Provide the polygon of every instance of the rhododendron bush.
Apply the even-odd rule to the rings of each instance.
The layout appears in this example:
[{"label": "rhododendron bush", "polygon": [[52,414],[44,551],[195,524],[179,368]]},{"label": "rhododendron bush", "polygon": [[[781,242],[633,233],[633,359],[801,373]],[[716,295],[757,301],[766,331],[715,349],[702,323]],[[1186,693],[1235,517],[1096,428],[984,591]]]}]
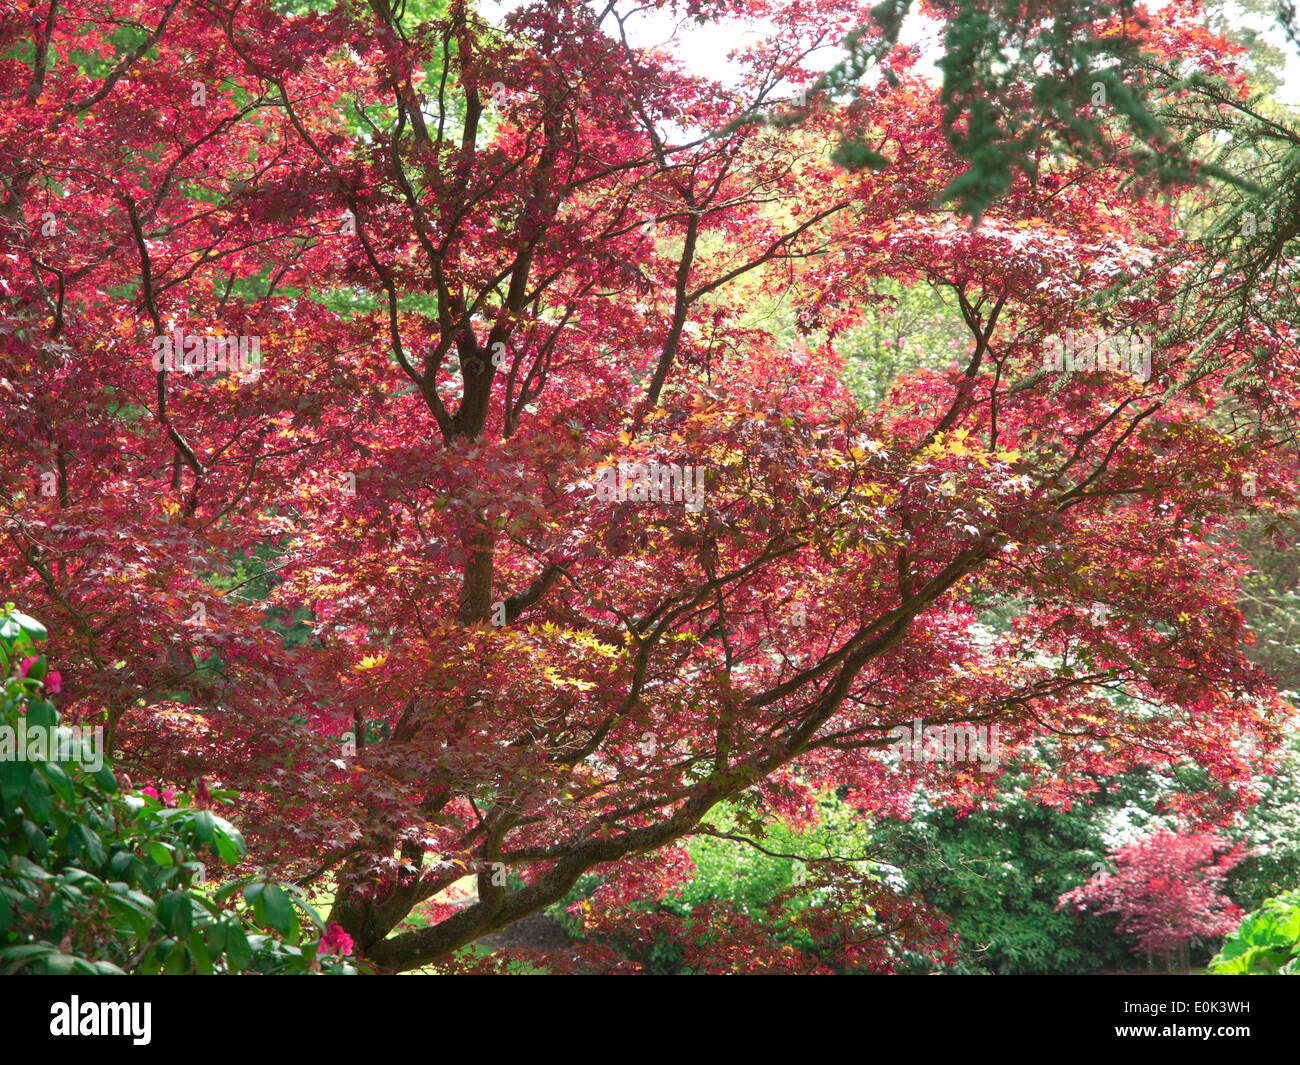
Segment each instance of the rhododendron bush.
[{"label": "rhododendron bush", "polygon": [[[825,1],[681,5],[682,40],[699,18],[737,27],[738,53],[710,76],[634,29],[631,5],[528,1],[488,17],[474,5],[66,0],[10,8],[0,30],[0,253],[1,575],[9,599],[48,623],[68,720],[102,725],[118,766],[187,793],[203,779],[239,796],[233,813],[260,867],[333,896],[327,949],[384,972],[464,963],[457,951],[563,898],[589,872],[602,881],[587,918],[602,934],[678,937],[696,970],[890,970],[904,949],[945,956],[943,922],[871,866],[814,854],[805,880],[763,914],[719,906],[686,917],[651,906],[691,875],[677,848],[728,810],[736,834],[759,842],[764,823],[809,826],[832,788],[863,817],[905,817],[914,795],[964,809],[994,795],[999,757],[1028,768],[1032,799],[1063,807],[1126,768],[1200,765],[1214,786],[1183,801],[1189,823],[1215,823],[1249,800],[1246,784],[1276,745],[1286,707],[1243,653],[1249,638],[1234,599],[1246,563],[1232,544],[1243,517],[1294,506],[1295,456],[1277,429],[1297,413],[1300,354],[1293,326],[1244,311],[1212,330],[1237,277],[1186,287],[1208,254],[1181,224],[1204,186],[1135,164],[1139,135],[1118,124],[1083,157],[1044,150],[977,213],[950,207],[972,163],[914,48],[891,43],[865,5]],[[863,405],[843,386],[837,341],[900,286],[933,288],[949,302],[956,358],[900,375],[879,404]],[[1230,46],[1203,33],[1191,7],[1168,5],[1125,29],[1153,57],[1189,59],[1224,88],[1211,120],[1245,92]],[[830,85],[810,54],[858,28],[881,73]],[[825,952],[784,945],[773,930],[792,920]],[[1132,71],[1177,103],[1155,65]],[[1077,32],[1104,39],[1118,24],[1102,15]],[[443,894],[468,876],[476,888],[462,905]],[[586,967],[625,965],[593,947]],[[1050,133],[1069,143],[1068,121],[1048,115]]]}]

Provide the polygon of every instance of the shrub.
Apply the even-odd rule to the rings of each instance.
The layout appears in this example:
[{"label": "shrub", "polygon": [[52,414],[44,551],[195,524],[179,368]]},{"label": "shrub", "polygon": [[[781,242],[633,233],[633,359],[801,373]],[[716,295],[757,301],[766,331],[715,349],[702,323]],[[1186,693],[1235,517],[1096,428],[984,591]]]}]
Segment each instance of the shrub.
[{"label": "shrub", "polygon": [[297,888],[246,876],[209,893],[204,885],[207,860],[234,863],[247,853],[240,831],[207,807],[232,797],[218,790],[203,795],[196,806],[183,796],[120,793],[115,776],[89,730],[59,726],[59,714],[48,696],[59,691],[60,679],[35,646],[46,639],[44,626],[6,604],[0,615],[0,935],[0,971],[38,973],[229,973],[356,972],[344,959],[351,942],[334,927],[321,936],[324,925]]},{"label": "shrub", "polygon": [[1258,909],[1246,915],[1237,930],[1226,939],[1220,952],[1210,962],[1210,971],[1217,975],[1279,974],[1286,975],[1300,975],[1300,890],[1292,890],[1269,899]]}]

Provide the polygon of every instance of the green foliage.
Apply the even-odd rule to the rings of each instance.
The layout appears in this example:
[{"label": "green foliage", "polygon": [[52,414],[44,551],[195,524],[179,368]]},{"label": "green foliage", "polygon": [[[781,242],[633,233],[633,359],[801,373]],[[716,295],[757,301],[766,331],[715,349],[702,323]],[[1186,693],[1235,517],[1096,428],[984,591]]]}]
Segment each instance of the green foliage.
[{"label": "green foliage", "polygon": [[1226,890],[1239,904],[1248,909],[1259,906],[1281,886],[1300,882],[1300,733],[1293,728],[1287,743],[1281,753],[1281,763],[1273,774],[1260,776],[1255,785],[1259,799],[1244,815],[1240,839],[1255,852],[1242,861],[1227,880]]},{"label": "green foliage", "polygon": [[[218,592],[237,601],[251,604],[264,602],[281,581],[277,571],[287,551],[286,541],[265,541],[244,552],[230,554],[223,572],[207,574],[206,580]],[[267,611],[264,627],[276,632],[284,648],[311,644],[314,617],[310,609],[301,606],[293,610],[286,607]]]},{"label": "green foliage", "polygon": [[[871,298],[864,303],[860,322],[836,335],[831,344],[844,363],[840,376],[845,386],[868,410],[878,406],[899,376],[919,368],[946,370],[955,359],[965,366],[971,334],[959,317],[951,291],[921,283],[907,284],[887,277],[875,280]],[[744,318],[745,327],[767,330],[783,344],[792,345],[801,340],[814,348],[827,341],[826,329],[799,329],[793,309],[778,298],[756,293]]]},{"label": "green foliage", "polygon": [[837,338],[835,348],[844,359],[842,378],[846,387],[869,409],[879,405],[898,376],[917,368],[946,369],[954,359],[965,365],[970,334],[964,327],[954,324],[953,297],[942,290],[922,284],[907,285],[883,278],[875,287],[876,300],[863,307],[863,321]]},{"label": "green foliage", "polygon": [[[1164,184],[1197,179],[1190,149],[1157,118],[1153,90],[1136,88],[1127,75],[1145,63],[1134,43],[1126,36],[1095,33],[1093,28],[1116,16],[1133,19],[1133,0],[1085,0],[1052,10],[1050,18],[1028,17],[1022,3],[989,4],[986,0],[932,0],[929,12],[942,20],[943,52],[939,59],[944,135],[966,167],[943,192],[940,199],[976,221],[1012,184],[1019,173],[1036,180],[1041,160],[1060,154],[1093,164],[1114,153],[1121,142],[1129,169]],[[879,33],[859,33],[846,41],[847,59],[818,82],[827,91],[840,91],[880,64],[912,7],[912,0],[885,0],[870,12]],[[849,168],[886,166],[890,161],[873,150],[861,136],[849,135],[835,152],[836,161]],[[1202,163],[1200,171],[1233,181],[1233,176]]]},{"label": "green foliage", "polygon": [[965,814],[918,805],[909,821],[879,820],[872,834],[876,849],[901,870],[910,891],[919,892],[928,903],[944,914],[961,941],[961,958],[955,972],[1005,974],[1085,972],[1105,968],[1126,968],[1131,962],[1124,946],[1099,922],[1080,923],[1068,914],[1054,912],[1060,893],[1087,880],[1092,866],[1106,855],[1108,833],[1120,816],[1156,806],[1149,782],[1134,774],[1108,783],[1088,804],[1078,803],[1068,811],[1041,806],[1024,795],[1024,778],[1009,768],[999,782],[998,808]]},{"label": "green foliage", "polygon": [[[636,909],[686,917],[703,904],[724,903],[745,916],[763,922],[774,900],[808,875],[806,863],[834,857],[864,859],[870,831],[853,809],[831,796],[821,802],[821,822],[806,830],[794,830],[778,822],[762,825],[739,806],[729,806],[713,819],[715,830],[723,835],[696,835],[688,841],[687,852],[696,870],[691,880],[659,901],[634,904]],[[641,962],[649,973],[684,974],[682,947],[661,934],[646,948],[615,936],[613,944],[620,954]],[[796,914],[813,904],[809,896],[796,894],[784,904],[784,917],[774,924],[766,923],[774,943],[816,955],[820,953],[818,940],[800,927]],[[567,898],[553,908],[552,915],[575,940],[585,938],[583,922],[566,911],[570,905],[588,897],[602,881],[593,875],[582,878]]]},{"label": "green foliage", "polygon": [[1210,963],[1210,971],[1216,975],[1247,975],[1252,974],[1293,975],[1300,974],[1300,890],[1293,890],[1267,900],[1259,909],[1246,915],[1238,929],[1225,942],[1220,952]]},{"label": "green foliage", "polygon": [[1252,569],[1242,582],[1239,600],[1244,619],[1257,638],[1248,653],[1251,659],[1275,679],[1280,690],[1300,694],[1300,554],[1296,548],[1297,515],[1265,511],[1248,516],[1238,537],[1238,544],[1249,556]]},{"label": "green foliage", "polygon": [[[112,769],[103,761],[102,738],[82,729],[58,725],[60,715],[46,696],[54,679],[36,645],[46,639],[45,627],[6,604],[0,616],[0,734],[0,957],[0,971],[47,973],[235,973],[356,972],[335,954],[318,955],[321,920],[298,889],[246,876],[210,894],[204,886],[207,862],[235,863],[247,853],[243,837],[231,823],[211,810],[180,802],[172,808],[150,794],[120,794]],[[215,803],[232,797],[219,791],[208,796]]]}]

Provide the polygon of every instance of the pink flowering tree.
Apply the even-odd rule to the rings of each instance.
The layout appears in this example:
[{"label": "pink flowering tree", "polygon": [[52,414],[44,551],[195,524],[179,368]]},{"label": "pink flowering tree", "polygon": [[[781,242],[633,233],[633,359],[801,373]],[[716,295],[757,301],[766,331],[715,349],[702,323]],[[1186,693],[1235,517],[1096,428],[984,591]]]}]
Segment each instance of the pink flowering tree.
[{"label": "pink flowering tree", "polygon": [[1162,957],[1167,969],[1189,970],[1189,945],[1196,939],[1227,934],[1235,929],[1243,913],[1220,889],[1227,874],[1251,852],[1211,832],[1180,833],[1160,828],[1133,844],[1113,850],[1110,856],[1116,871],[1102,871],[1083,884],[1061,895],[1056,909],[1071,908],[1079,915],[1093,908],[1097,914],[1119,914],[1116,933],[1136,936],[1135,951],[1146,952],[1149,967],[1154,956]]}]

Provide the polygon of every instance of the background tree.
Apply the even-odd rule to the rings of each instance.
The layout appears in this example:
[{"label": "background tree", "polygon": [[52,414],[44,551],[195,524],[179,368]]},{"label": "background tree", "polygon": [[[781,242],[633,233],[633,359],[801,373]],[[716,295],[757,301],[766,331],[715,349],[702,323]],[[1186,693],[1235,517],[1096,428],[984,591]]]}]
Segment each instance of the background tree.
[{"label": "background tree", "polygon": [[[779,18],[783,33],[744,50],[734,81],[722,85],[632,43],[624,7],[531,2],[491,25],[469,4],[407,8],[85,0],[48,5],[0,27],[5,246],[3,577],[54,624],[72,719],[102,723],[128,769],[184,784],[206,774],[240,793],[245,826],[260,857],[334,896],[332,916],[380,970],[448,963],[458,949],[562,898],[593,870],[627,898],[652,855],[716,826],[714,811],[743,800],[754,818],[801,824],[831,787],[861,812],[900,814],[914,790],[960,808],[995,794],[994,778],[972,766],[881,762],[893,729],[908,722],[1002,726],[1004,756],[1026,765],[1028,797],[1056,802],[1134,766],[1200,765],[1217,787],[1188,800],[1189,813],[1220,816],[1242,803],[1253,769],[1276,746],[1287,708],[1245,655],[1235,587],[1246,563],[1227,546],[1241,513],[1294,506],[1294,459],[1278,426],[1296,406],[1293,339],[1248,315],[1206,341],[1203,323],[1221,304],[1188,302],[1176,210],[1145,177],[1176,174],[1143,148],[1009,171],[973,229],[935,202],[970,170],[968,145],[944,137],[945,97],[913,72],[915,56],[872,31],[891,77],[811,99],[796,134],[749,122],[791,85],[814,85],[807,55],[868,16],[837,4],[747,4],[743,16]],[[852,328],[888,285],[937,289],[965,341],[957,366],[896,377],[879,407],[864,410],[838,380],[841,361],[829,340],[791,341],[745,321],[753,290],[789,294],[801,329]],[[1061,376],[1042,369],[1052,337],[1096,329],[1158,339],[1150,379],[1084,366]],[[622,463],[702,467],[704,499],[598,496],[601,473]],[[1232,79],[1231,54],[1174,10],[1147,26],[1145,43]],[[476,899],[422,928],[394,933],[406,915],[469,874]],[[846,175],[824,148],[866,131],[895,165]],[[197,361],[194,337],[258,342],[262,369]],[[874,888],[834,863],[819,873],[867,921]],[[1256,415],[1224,430],[1206,412],[1221,402]],[[744,958],[724,942],[699,955],[700,968]],[[1002,605],[1006,629],[989,637],[978,612]],[[1266,347],[1278,372],[1242,376]]]},{"label": "background tree", "polygon": [[1080,913],[1095,905],[1099,914],[1119,914],[1116,932],[1137,936],[1135,950],[1163,957],[1170,968],[1176,960],[1181,971],[1188,971],[1190,945],[1197,940],[1234,931],[1242,915],[1240,908],[1218,890],[1231,869],[1241,860],[1243,850],[1210,833],[1176,833],[1159,829],[1140,841],[1114,851],[1115,872],[1101,871],[1087,883],[1062,895],[1058,907],[1070,907]]}]

